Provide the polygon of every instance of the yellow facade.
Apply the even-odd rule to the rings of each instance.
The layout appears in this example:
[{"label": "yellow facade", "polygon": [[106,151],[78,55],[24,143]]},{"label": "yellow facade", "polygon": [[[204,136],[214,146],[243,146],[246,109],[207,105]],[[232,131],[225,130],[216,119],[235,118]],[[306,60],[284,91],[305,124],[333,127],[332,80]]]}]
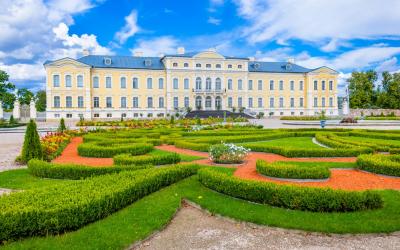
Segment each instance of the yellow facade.
[{"label": "yellow facade", "polygon": [[[337,72],[326,67],[310,70],[299,67],[292,63],[285,63],[276,71],[276,64],[266,64],[246,58],[225,57],[212,50],[190,55],[174,55],[157,58],[135,57],[126,57],[122,58],[93,56],[88,59],[104,60],[105,65],[92,65],[85,60],[65,58],[44,64],[47,72],[46,88],[47,94],[47,119],[69,118],[76,119],[83,117],[87,119],[117,119],[121,117],[132,118],[159,117],[182,111],[189,107],[193,110],[230,110],[241,107],[245,108],[246,112],[253,115],[262,112],[266,115],[278,116],[283,115],[314,115],[324,110],[327,115],[337,115]],[[124,61],[132,62],[140,66],[122,66]],[[143,66],[148,60],[150,67]],[[150,64],[158,63],[157,67]],[[108,66],[106,60],[110,60]]]}]

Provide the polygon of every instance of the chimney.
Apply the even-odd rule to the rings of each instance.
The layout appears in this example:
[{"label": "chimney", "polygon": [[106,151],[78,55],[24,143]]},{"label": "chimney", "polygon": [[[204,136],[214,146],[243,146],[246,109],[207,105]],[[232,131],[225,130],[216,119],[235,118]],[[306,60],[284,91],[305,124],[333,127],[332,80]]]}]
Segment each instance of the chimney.
[{"label": "chimney", "polygon": [[143,57],[143,52],[139,51],[135,51],[134,54],[135,57]]},{"label": "chimney", "polygon": [[83,56],[89,56],[90,55],[90,51],[87,49],[83,49],[83,53],[82,51]]},{"label": "chimney", "polygon": [[295,59],[293,58],[289,58],[287,61],[288,63],[293,64],[295,63]]},{"label": "chimney", "polygon": [[182,55],[185,54],[185,48],[183,47],[178,47],[177,49],[177,53],[178,55]]}]

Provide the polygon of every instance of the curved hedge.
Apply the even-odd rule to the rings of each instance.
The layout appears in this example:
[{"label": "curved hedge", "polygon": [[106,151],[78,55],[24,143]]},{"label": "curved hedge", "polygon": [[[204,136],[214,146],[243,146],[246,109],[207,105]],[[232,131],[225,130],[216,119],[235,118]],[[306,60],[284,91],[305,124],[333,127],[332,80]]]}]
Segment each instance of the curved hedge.
[{"label": "curved hedge", "polygon": [[394,149],[390,149],[389,152],[391,154],[400,154],[400,148],[392,148]]},{"label": "curved hedge", "polygon": [[325,179],[330,177],[330,172],[328,166],[317,166],[319,165],[311,166],[299,166],[292,162],[280,162],[268,163],[263,160],[257,160],[256,165],[257,172],[264,175],[271,177],[283,178],[296,179]]},{"label": "curved hedge", "polygon": [[290,185],[285,185],[249,180],[244,180],[230,175],[217,169],[205,168],[199,170],[198,174],[200,182],[207,187],[221,193],[242,199],[264,204],[298,210],[304,210],[318,212],[341,212],[362,210],[379,208],[383,206],[383,200],[379,193],[372,191],[351,191],[337,190],[326,188],[301,187]]},{"label": "curved hedge", "polygon": [[169,154],[161,155],[148,155],[134,156],[127,154],[123,154],[114,156],[114,164],[119,165],[145,165],[143,164],[157,165],[174,164],[180,162],[181,158],[179,154],[175,153],[167,153]]},{"label": "curved hedge", "polygon": [[143,197],[164,187],[195,174],[199,165],[180,165],[163,168],[123,172],[95,177],[87,179],[55,185],[50,188],[39,188],[10,194],[0,198],[0,241],[38,235],[57,234],[77,229],[89,223],[103,218]]},{"label": "curved hedge", "polygon": [[400,156],[394,155],[369,154],[367,155],[360,155],[357,159],[357,165],[359,169],[374,173],[400,177]]},{"label": "curved hedge", "polygon": [[181,148],[193,150],[197,151],[208,152],[210,145],[211,144],[199,143],[195,143],[186,141],[178,140],[179,141],[175,141],[174,144],[176,147]]},{"label": "curved hedge", "polygon": [[28,169],[30,174],[39,177],[43,178],[62,179],[68,179],[77,180],[90,177],[107,174],[114,173],[118,173],[124,171],[131,171],[149,168],[154,167],[148,164],[139,166],[135,165],[120,166],[100,167],[95,167],[82,165],[70,164],[56,164],[34,159],[33,159],[28,162]]},{"label": "curved hedge", "polygon": [[114,156],[120,154],[128,153],[132,155],[140,155],[145,154],[149,152],[153,149],[153,145],[148,143],[139,143],[123,144],[99,145],[95,143],[83,143],[78,146],[78,154],[81,156],[92,157],[105,158],[109,158]]}]

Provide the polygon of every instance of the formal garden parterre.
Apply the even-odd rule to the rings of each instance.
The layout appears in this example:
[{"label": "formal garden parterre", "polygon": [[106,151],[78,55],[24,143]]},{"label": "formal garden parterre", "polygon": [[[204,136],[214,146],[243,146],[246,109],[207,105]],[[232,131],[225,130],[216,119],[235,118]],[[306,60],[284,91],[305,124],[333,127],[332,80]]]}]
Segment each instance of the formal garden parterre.
[{"label": "formal garden parterre", "polygon": [[[0,187],[22,190],[0,198],[0,239],[6,248],[18,248],[29,245],[40,248],[46,245],[61,248],[86,248],[78,241],[90,232],[98,237],[89,248],[125,248],[135,241],[142,239],[169,222],[182,199],[187,199],[214,213],[259,224],[321,232],[346,233],[394,232],[400,230],[400,158],[399,151],[400,131],[349,130],[339,129],[284,129],[270,130],[250,125],[242,126],[229,123],[224,125],[211,123],[201,124],[196,119],[184,123],[175,121],[155,121],[127,126],[122,126],[92,131],[66,131],[47,135],[39,141],[40,152],[36,149],[35,153],[23,152],[20,158],[28,162],[28,170],[16,170],[0,173]],[[107,232],[114,235],[114,229],[119,233],[114,240],[101,239],[103,234]],[[136,227],[127,226],[125,215]],[[40,140],[34,136],[31,145]],[[107,229],[111,222],[114,226]]]}]

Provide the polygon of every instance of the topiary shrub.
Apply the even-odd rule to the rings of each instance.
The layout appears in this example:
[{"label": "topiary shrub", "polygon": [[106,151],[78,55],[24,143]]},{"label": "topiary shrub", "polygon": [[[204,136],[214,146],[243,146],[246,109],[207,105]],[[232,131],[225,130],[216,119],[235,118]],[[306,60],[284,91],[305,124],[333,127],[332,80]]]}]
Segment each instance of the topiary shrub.
[{"label": "topiary shrub", "polygon": [[61,118],[60,121],[59,126],[57,130],[59,132],[65,132],[63,131],[67,130],[65,123],[65,122],[64,118]]},{"label": "topiary shrub", "polygon": [[264,175],[271,177],[283,178],[296,179],[325,179],[330,177],[330,172],[328,166],[317,166],[319,165],[311,166],[299,166],[292,162],[280,162],[268,163],[263,160],[257,160],[256,165],[257,172]]},{"label": "topiary shrub", "polygon": [[25,163],[32,159],[42,159],[43,157],[43,151],[40,142],[40,138],[37,129],[36,123],[31,119],[27,127],[25,134],[24,142],[21,155],[20,160]]},{"label": "topiary shrub", "polygon": [[16,120],[15,120],[13,115],[11,115],[9,119],[9,124],[11,124],[11,125],[16,123]]}]

